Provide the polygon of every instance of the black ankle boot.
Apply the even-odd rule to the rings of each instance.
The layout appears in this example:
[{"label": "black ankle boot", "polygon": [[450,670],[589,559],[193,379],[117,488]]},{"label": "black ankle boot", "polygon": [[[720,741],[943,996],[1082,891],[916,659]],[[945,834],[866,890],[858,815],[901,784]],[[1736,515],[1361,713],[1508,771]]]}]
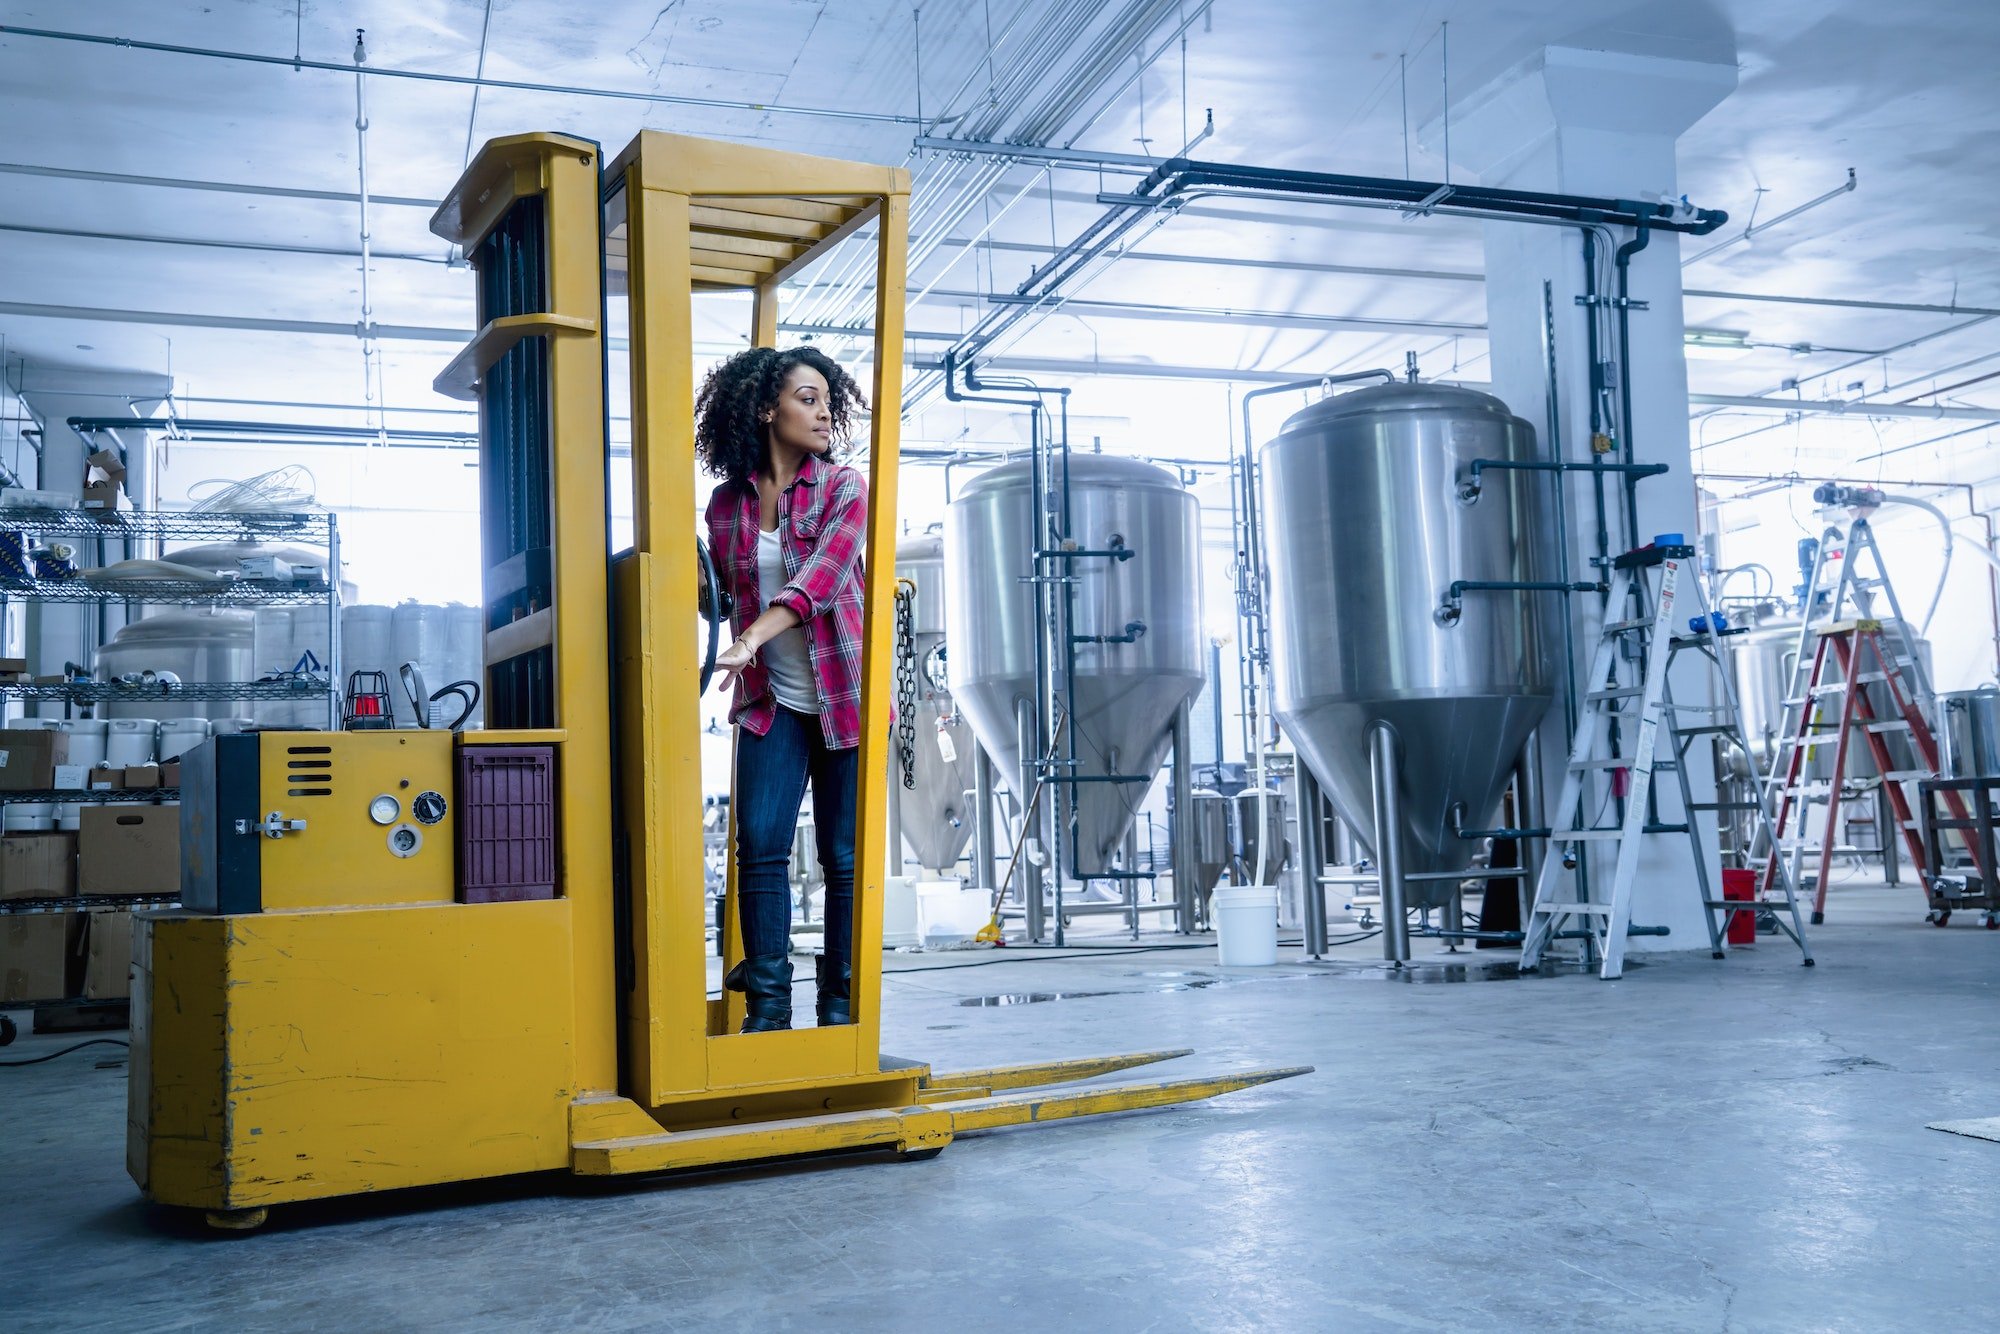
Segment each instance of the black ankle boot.
[{"label": "black ankle boot", "polygon": [[730,970],[724,980],[726,989],[745,992],[747,997],[747,1011],[741,1033],[787,1030],[791,1028],[793,964],[788,954],[777,954],[745,959]]},{"label": "black ankle boot", "polygon": [[820,1027],[852,1024],[850,996],[851,966],[845,961],[836,962],[824,953],[815,957],[815,965],[818,994],[816,1008],[817,1022]]}]

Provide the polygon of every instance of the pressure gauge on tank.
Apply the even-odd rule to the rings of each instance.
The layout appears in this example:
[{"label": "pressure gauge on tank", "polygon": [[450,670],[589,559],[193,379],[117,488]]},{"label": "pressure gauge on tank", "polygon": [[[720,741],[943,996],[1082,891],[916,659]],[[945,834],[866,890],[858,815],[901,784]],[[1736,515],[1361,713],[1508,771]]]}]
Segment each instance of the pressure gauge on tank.
[{"label": "pressure gauge on tank", "polygon": [[397,798],[390,794],[385,793],[377,796],[370,801],[368,808],[369,817],[375,823],[381,826],[392,825],[401,815],[401,807]]}]

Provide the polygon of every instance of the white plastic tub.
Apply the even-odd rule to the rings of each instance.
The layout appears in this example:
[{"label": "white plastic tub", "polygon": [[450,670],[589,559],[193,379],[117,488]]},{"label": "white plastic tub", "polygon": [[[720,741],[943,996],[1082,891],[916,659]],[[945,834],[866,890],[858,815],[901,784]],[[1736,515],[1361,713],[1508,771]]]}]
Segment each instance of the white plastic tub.
[{"label": "white plastic tub", "polygon": [[966,888],[956,881],[926,881],[915,885],[917,930],[921,946],[929,948],[958,944],[971,939],[989,921],[991,905],[990,891],[977,888]]},{"label": "white plastic tub", "polygon": [[1268,966],[1276,963],[1279,892],[1274,886],[1220,886],[1213,893],[1213,914],[1216,924],[1220,965],[1233,967]]}]

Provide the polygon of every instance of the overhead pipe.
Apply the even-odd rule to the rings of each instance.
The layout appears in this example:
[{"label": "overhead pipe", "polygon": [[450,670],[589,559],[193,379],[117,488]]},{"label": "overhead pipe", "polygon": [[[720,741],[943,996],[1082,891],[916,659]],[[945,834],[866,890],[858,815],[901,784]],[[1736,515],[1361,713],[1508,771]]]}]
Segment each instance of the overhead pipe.
[{"label": "overhead pipe", "polygon": [[[420,70],[379,68],[373,71],[377,76],[452,85],[701,108],[738,112],[803,116],[884,124],[925,125],[918,116],[722,99],[462,75]],[[0,24],[0,36],[15,36],[208,59],[349,74],[352,66],[294,56],[268,56],[254,53]]]},{"label": "overhead pipe", "polygon": [[[132,243],[151,244],[244,251],[258,253],[296,254],[320,257],[356,257],[359,251],[339,247],[188,237],[180,237],[10,223],[0,223],[0,231],[19,234]],[[374,259],[416,262],[443,265],[447,262],[442,256],[377,250]],[[373,202],[382,203],[378,196]]]},{"label": "overhead pipe", "polygon": [[[217,419],[194,419],[180,418],[156,421],[129,417],[75,417],[67,418],[67,424],[78,433],[109,430],[138,430],[167,432],[176,436],[218,435],[277,436],[336,441],[372,440],[382,433],[375,427],[353,427],[336,425]],[[477,428],[465,431],[388,430],[387,435],[393,438],[425,441],[477,443]]]},{"label": "overhead pipe", "polygon": [[[1167,0],[1135,0],[1056,76],[1059,64],[1082,47],[1086,34],[1106,6],[1105,0],[1068,0],[1041,24],[1025,57],[1008,60],[1000,86],[990,85],[984,102],[950,118],[970,137],[981,141],[1002,137],[1039,144],[1075,118],[1082,98],[1105,81],[1114,60],[1122,61],[1135,43],[1173,10]],[[959,159],[941,177],[927,174],[919,180],[910,206],[915,239],[907,267],[914,273],[1013,167],[1011,163],[972,164],[970,176],[959,168],[969,159]],[[837,263],[832,289],[813,297],[802,314],[835,324],[853,324],[874,275],[873,258],[857,248],[844,264]],[[992,40],[988,57],[1005,45],[1032,7],[1023,5]],[[949,111],[972,86],[980,68],[976,64],[946,104]],[[1002,214],[1026,196],[1037,182],[1028,182],[1001,209]],[[1034,90],[1054,84],[1033,107],[1023,108]],[[1115,99],[1103,98],[1093,120]],[[1141,63],[1142,70],[1158,59],[1158,52]],[[904,164],[909,166],[919,151],[913,147]],[[933,215],[932,203],[946,201]]]},{"label": "overhead pipe", "polygon": [[[224,182],[125,174],[100,171],[0,162],[0,174],[11,174],[100,183],[203,192],[213,192],[301,199],[347,204],[357,202],[358,196],[350,192],[278,186],[262,183]],[[433,213],[441,204],[441,200],[385,195],[375,197],[374,202],[381,205],[415,208]]]},{"label": "overhead pipe", "polygon": [[1750,240],[1757,234],[1770,229],[1857,188],[1858,183],[1855,168],[1849,167],[1843,184],[1764,223],[1751,223],[1740,233],[1730,237],[1682,261],[1683,268],[1733,245]]},{"label": "overhead pipe", "polygon": [[[1648,226],[1642,222],[1636,227],[1634,237],[1617,248],[1614,258],[1617,287],[1616,307],[1619,347],[1618,365],[1621,430],[1620,451],[1627,466],[1634,463],[1633,412],[1631,389],[1631,360],[1629,315],[1631,307],[1629,288],[1631,258],[1647,248],[1652,237]],[[1623,480],[1628,546],[1637,546],[1639,539],[1636,490],[1638,478],[1628,472]]]},{"label": "overhead pipe", "polygon": [[1865,400],[1791,400],[1761,396],[1706,394],[1689,394],[1690,403],[1705,406],[1737,407],[1769,411],[1819,413],[1867,418],[1903,418],[2000,422],[2000,409],[1934,406],[1907,404],[1881,404]]},{"label": "overhead pipe", "polygon": [[[1142,216],[1152,212],[1161,223],[1193,198],[1210,194],[1288,197],[1340,204],[1397,208],[1416,216],[1445,211],[1458,215],[1579,226],[1645,226],[1699,235],[1715,230],[1727,220],[1726,213],[1654,202],[1625,200],[1231,165],[1174,158],[1148,174],[1130,195],[1098,196],[1107,209],[1020,286],[1014,295],[1034,299],[1006,306],[981,319],[957,344],[961,356],[995,352],[994,342],[1028,316],[1059,299],[1061,289],[1132,230]],[[905,397],[905,411],[915,410],[927,397],[933,382],[919,380]]]}]

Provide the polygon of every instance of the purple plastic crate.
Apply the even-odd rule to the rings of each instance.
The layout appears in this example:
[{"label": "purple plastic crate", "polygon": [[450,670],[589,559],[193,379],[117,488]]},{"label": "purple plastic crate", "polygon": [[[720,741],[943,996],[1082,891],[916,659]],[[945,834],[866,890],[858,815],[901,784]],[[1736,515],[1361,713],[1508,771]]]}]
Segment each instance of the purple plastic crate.
[{"label": "purple plastic crate", "polygon": [[556,808],[554,747],[461,745],[458,755],[458,835],[459,901],[477,903],[549,899],[556,897]]}]

